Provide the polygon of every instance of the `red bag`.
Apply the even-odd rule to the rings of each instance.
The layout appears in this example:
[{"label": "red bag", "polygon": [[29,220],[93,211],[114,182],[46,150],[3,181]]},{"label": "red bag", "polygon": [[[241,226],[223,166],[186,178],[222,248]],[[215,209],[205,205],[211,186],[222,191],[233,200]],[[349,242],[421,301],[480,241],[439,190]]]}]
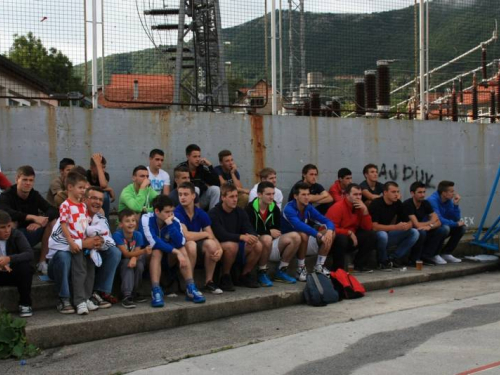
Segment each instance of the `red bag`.
[{"label": "red bag", "polygon": [[363,285],[352,275],[341,269],[336,270],[338,271],[332,271],[330,274],[334,289],[338,292],[340,300],[345,299],[351,299],[360,298],[365,295],[366,291]]}]

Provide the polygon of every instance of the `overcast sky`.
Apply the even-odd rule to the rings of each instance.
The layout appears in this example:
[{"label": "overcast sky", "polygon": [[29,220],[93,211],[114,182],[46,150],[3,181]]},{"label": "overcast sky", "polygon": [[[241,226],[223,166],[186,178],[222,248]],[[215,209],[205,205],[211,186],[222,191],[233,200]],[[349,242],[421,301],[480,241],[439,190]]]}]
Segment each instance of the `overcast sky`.
[{"label": "overcast sky", "polygon": [[[1,0],[0,15],[0,53],[6,52],[13,42],[12,34],[25,34],[30,31],[40,38],[46,47],[56,47],[71,58],[75,65],[84,61],[84,13],[83,0]],[[147,9],[178,6],[179,1],[169,0],[104,0],[105,50],[106,55],[149,48],[153,46],[144,29],[149,30],[153,23],[174,23],[175,19],[169,19],[144,17],[143,10]],[[401,8],[413,5],[414,0],[304,0],[306,11],[337,13],[369,13]],[[231,27],[264,15],[264,0],[220,0],[223,27]],[[153,41],[159,44],[175,44],[176,34],[171,32],[168,38],[166,32],[152,32]],[[87,0],[87,19],[91,20],[90,4],[93,0]],[[288,0],[282,0],[282,9],[288,9]],[[88,23],[87,28],[90,36],[91,29]],[[90,59],[90,48],[88,48],[88,59]],[[270,10],[271,0],[267,0]],[[276,6],[279,7],[279,0],[276,0]],[[99,11],[98,20],[102,19]]]}]

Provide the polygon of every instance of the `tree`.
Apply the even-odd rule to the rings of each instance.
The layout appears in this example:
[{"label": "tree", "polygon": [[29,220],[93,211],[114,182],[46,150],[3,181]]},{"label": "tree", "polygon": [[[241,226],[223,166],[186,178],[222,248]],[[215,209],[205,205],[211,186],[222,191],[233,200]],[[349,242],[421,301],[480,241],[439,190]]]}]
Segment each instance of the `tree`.
[{"label": "tree", "polygon": [[55,48],[46,49],[43,45],[40,39],[35,37],[31,31],[26,36],[15,34],[13,43],[7,55],[9,59],[32,72],[48,85],[52,92],[64,94],[74,91],[83,92],[83,87],[80,78],[75,75],[73,65],[69,58],[60,51]]}]

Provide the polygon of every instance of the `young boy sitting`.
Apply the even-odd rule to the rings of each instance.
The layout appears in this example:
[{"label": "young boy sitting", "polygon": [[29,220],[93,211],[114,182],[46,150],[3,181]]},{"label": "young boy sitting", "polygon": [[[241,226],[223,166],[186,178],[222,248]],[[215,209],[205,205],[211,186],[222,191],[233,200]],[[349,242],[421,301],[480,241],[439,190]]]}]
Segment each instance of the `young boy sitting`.
[{"label": "young boy sitting", "polygon": [[7,212],[0,210],[0,286],[12,285],[17,287],[20,296],[19,303],[19,313],[21,317],[28,317],[32,316],[31,290],[33,270],[31,263],[33,259],[33,251],[28,241],[21,231],[13,229],[11,217]]},{"label": "young boy sitting", "polygon": [[146,256],[151,255],[152,251],[151,247],[146,245],[143,235],[138,231],[135,230],[136,226],[136,221],[135,212],[129,209],[124,209],[119,214],[119,225],[120,229],[113,234],[113,238],[122,253],[122,259],[120,264],[121,286],[121,291],[123,296],[122,305],[125,308],[135,308],[137,302],[145,302],[145,299],[141,298],[138,293],[143,273],[146,263]]},{"label": "young boy sitting", "polygon": [[62,232],[69,245],[70,250],[72,254],[71,265],[71,278],[73,289],[73,301],[79,315],[85,315],[92,311],[99,309],[90,299],[93,289],[95,270],[93,260],[88,256],[84,255],[83,241],[86,237],[86,230],[90,222],[90,218],[87,213],[86,205],[82,201],[84,197],[87,181],[85,177],[77,173],[70,172],[67,177],[67,181],[68,199],[61,204],[60,209],[60,222]]},{"label": "young boy sitting", "polygon": [[193,279],[193,269],[192,264],[196,263],[196,248],[190,248],[189,253],[185,246],[186,241],[182,231],[180,223],[178,219],[174,217],[174,207],[173,203],[169,197],[161,195],[157,197],[152,201],[154,212],[142,215],[139,228],[140,231],[144,236],[147,242],[152,248],[152,256],[150,264],[150,269],[152,289],[152,307],[164,307],[163,291],[159,285],[161,274],[161,261],[164,253],[169,255],[169,265],[173,265],[178,261],[180,271],[186,282],[186,300],[196,303],[201,303],[205,302],[205,298],[201,292],[197,289]]}]

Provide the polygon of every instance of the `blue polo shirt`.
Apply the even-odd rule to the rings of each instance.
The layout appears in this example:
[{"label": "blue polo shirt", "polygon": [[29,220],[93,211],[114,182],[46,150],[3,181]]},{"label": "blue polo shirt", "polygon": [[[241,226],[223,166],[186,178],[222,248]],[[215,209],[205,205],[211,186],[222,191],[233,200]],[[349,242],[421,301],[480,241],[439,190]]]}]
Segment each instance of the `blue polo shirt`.
[{"label": "blue polo shirt", "polygon": [[189,232],[201,232],[206,227],[211,225],[211,221],[207,213],[201,209],[195,206],[194,209],[194,215],[191,221],[182,205],[179,205],[175,208],[174,213],[175,217],[178,218],[181,223],[185,225]]}]

